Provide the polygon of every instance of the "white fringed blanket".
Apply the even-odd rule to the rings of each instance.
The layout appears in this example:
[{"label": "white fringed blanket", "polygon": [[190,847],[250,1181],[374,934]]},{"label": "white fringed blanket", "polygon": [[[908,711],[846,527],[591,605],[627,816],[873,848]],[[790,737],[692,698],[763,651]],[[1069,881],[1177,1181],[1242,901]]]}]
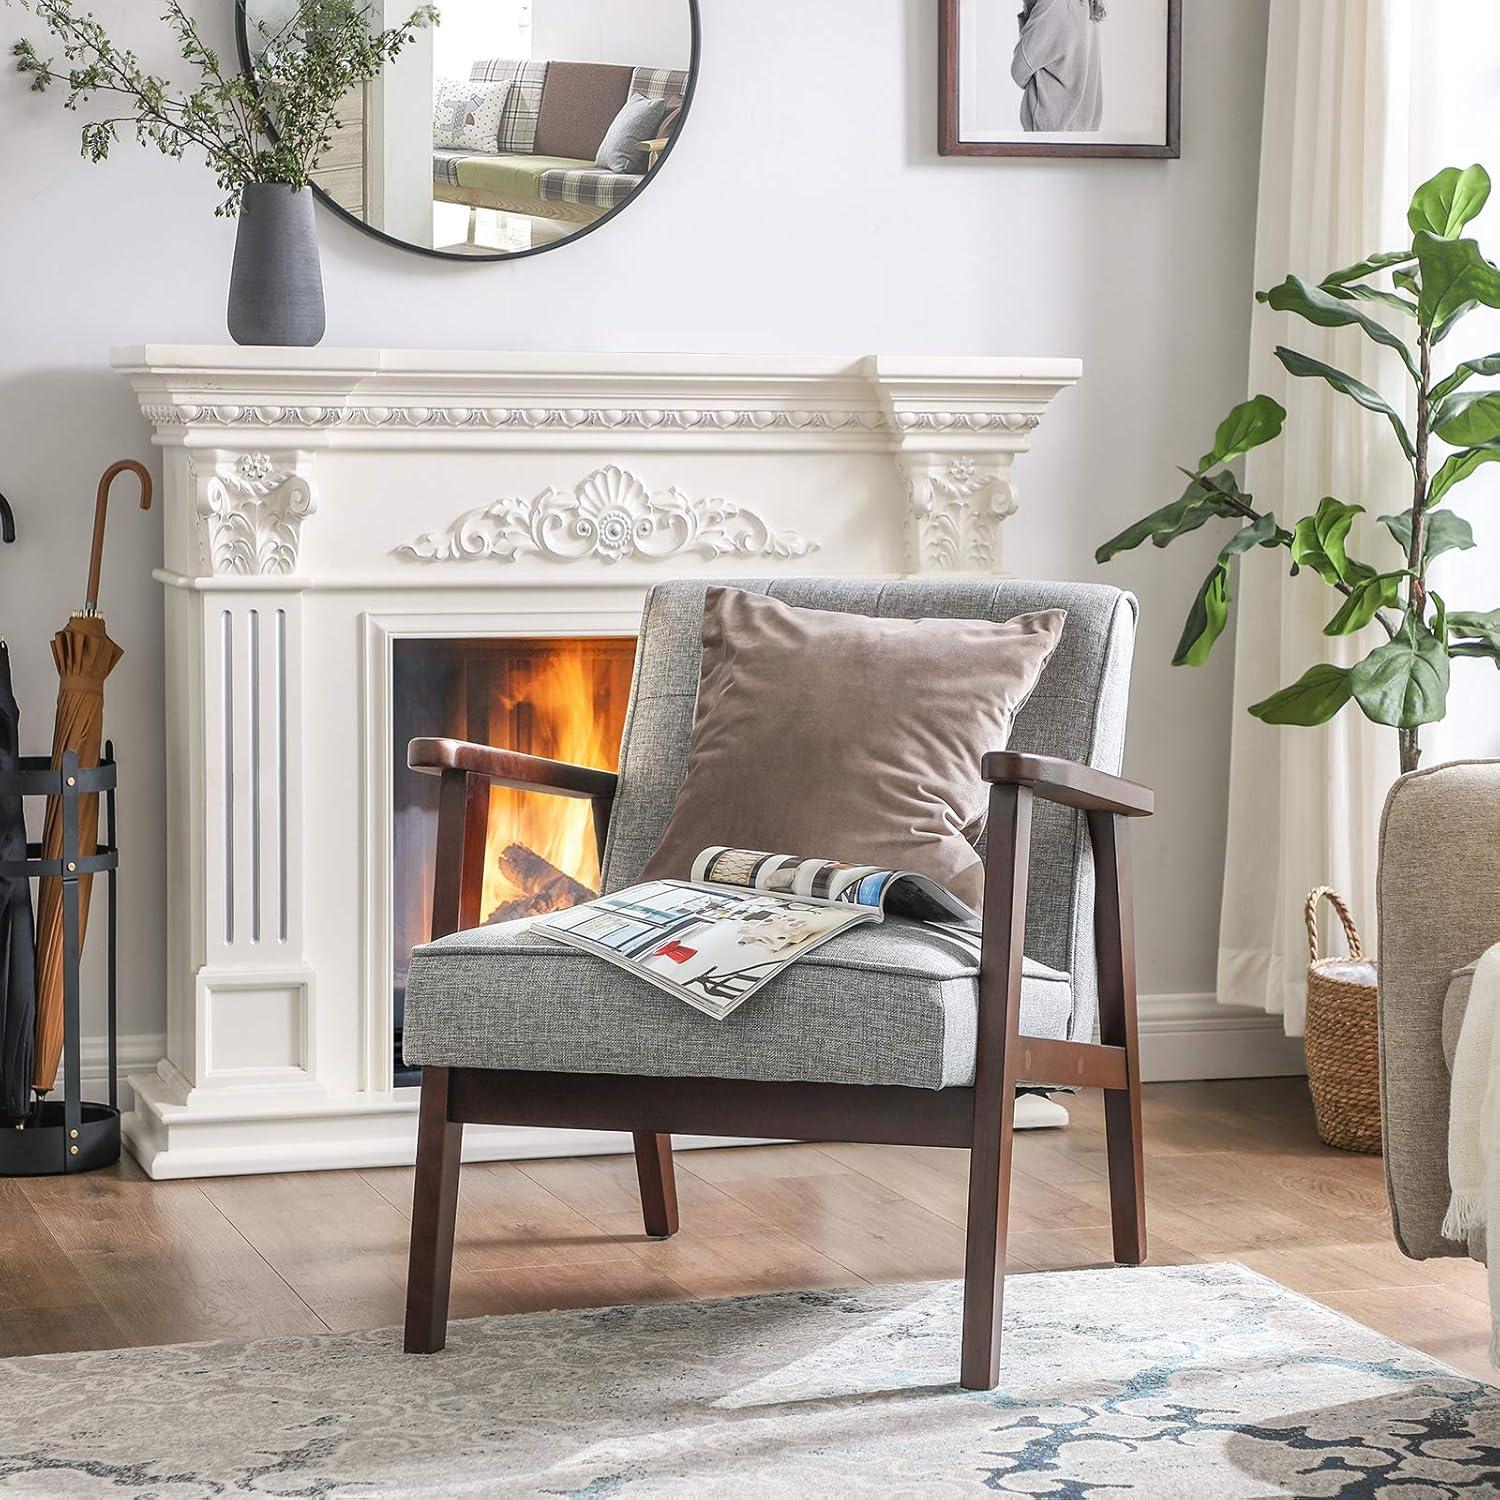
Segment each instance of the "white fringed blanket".
[{"label": "white fringed blanket", "polygon": [[1491,1361],[1500,1368],[1500,947],[1499,943],[1484,954],[1476,966],[1470,996],[1454,1058],[1449,1121],[1449,1173],[1452,1198],[1441,1230],[1445,1237],[1462,1242],[1475,1227],[1485,1226],[1489,1258],[1489,1282],[1492,1319]]}]

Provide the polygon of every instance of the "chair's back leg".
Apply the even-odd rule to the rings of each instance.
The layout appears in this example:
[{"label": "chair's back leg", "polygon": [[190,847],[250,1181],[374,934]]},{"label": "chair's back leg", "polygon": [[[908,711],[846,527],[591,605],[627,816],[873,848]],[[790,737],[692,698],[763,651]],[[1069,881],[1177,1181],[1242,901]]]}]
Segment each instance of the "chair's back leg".
[{"label": "chair's back leg", "polygon": [[1089,823],[1096,879],[1095,933],[1098,961],[1100,1041],[1126,1050],[1127,1088],[1104,1091],[1105,1121],[1114,1257],[1119,1264],[1141,1264],[1147,1256],[1146,1222],[1132,897],[1123,819],[1106,813],[1090,812]]},{"label": "chair's back leg", "polygon": [[967,1389],[992,1389],[998,1381],[1003,1308],[1006,1239],[1014,1137],[1014,1109],[1032,800],[1029,788],[998,784],[992,789],[987,834],[986,881],[980,966],[974,1114],[970,1162],[961,1371],[961,1383]]},{"label": "chair's back leg", "polygon": [[426,1067],[422,1079],[410,1249],[404,1347],[407,1353],[435,1353],[445,1347],[463,1125],[448,1118],[449,1069]]},{"label": "chair's back leg", "polygon": [[646,1235],[655,1238],[668,1238],[677,1231],[679,1224],[675,1176],[670,1135],[647,1132],[634,1132],[633,1139]]}]

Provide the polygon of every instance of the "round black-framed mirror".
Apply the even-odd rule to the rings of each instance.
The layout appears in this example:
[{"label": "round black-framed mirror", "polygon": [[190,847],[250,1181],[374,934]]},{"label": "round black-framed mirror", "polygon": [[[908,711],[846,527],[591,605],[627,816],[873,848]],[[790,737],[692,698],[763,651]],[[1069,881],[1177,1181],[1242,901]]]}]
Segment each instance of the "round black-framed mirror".
[{"label": "round black-framed mirror", "polygon": [[[314,194],[327,208],[368,235],[399,249],[446,261],[486,263],[524,258],[565,246],[605,226],[632,205],[667,165],[691,111],[699,70],[701,35],[699,0],[441,0],[438,21],[369,85],[351,92],[340,114],[340,127],[313,177]],[[300,0],[234,0],[236,37],[242,71],[254,81],[257,39],[279,31]],[[395,24],[413,10],[411,0],[347,0],[350,6]],[[391,119],[410,122],[399,131]]]}]

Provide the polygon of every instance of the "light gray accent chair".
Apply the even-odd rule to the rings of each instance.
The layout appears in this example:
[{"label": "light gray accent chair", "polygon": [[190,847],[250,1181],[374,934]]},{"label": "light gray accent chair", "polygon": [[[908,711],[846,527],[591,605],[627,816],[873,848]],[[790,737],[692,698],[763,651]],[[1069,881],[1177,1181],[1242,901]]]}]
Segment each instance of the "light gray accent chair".
[{"label": "light gray accent chair", "polygon": [[853,930],[791,967],[724,1021],[713,1020],[595,957],[531,935],[523,922],[483,927],[477,907],[484,817],[490,783],[593,798],[606,891],[634,884],[661,837],[686,774],[699,669],[705,581],[657,585],[645,606],[617,777],[454,741],[413,741],[411,766],[443,776],[433,929],[441,937],[413,952],[406,994],[404,1060],[424,1070],[407,1332],[411,1352],[442,1348],[457,1171],[456,1133],[465,1120],[632,1130],[649,1234],[676,1229],[670,1132],[898,1141],[973,1146],[963,1379],[970,1387],[995,1384],[1014,1089],[1021,1082],[1105,1087],[1117,1260],[1145,1257],[1133,960],[1123,819],[1150,813],[1151,793],[1119,779],[1137,606],[1132,596],[1105,585],[988,579],[731,581],[794,606],[898,618],[1007,619],[1037,610],[1066,609],[1063,636],[1001,755],[976,742],[975,767],[991,784],[983,942],[900,921]]},{"label": "light gray accent chair", "polygon": [[1469,1255],[1486,1258],[1482,1227],[1465,1243],[1446,1239],[1440,1230],[1451,1196],[1447,1159],[1452,1064],[1477,959],[1500,939],[1500,760],[1473,760],[1439,765],[1400,777],[1388,795],[1381,822],[1377,892],[1380,945],[1378,992],[1383,1144],[1387,1184],[1396,1240],[1405,1254],[1416,1259]]}]

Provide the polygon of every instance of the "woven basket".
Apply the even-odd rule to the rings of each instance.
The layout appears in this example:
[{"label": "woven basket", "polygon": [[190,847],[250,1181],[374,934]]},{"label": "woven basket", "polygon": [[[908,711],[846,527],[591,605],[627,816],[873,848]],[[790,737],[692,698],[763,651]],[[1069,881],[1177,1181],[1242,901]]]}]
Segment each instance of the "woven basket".
[{"label": "woven basket", "polygon": [[[1308,894],[1305,909],[1309,956],[1305,1043],[1308,1079],[1320,1138],[1328,1145],[1348,1151],[1377,1154],[1382,1150],[1377,1029],[1377,997],[1374,961],[1364,959],[1358,930],[1343,899],[1329,887],[1319,887]],[[1320,958],[1317,920],[1319,902],[1326,896],[1344,928],[1349,951],[1347,959]]]}]

